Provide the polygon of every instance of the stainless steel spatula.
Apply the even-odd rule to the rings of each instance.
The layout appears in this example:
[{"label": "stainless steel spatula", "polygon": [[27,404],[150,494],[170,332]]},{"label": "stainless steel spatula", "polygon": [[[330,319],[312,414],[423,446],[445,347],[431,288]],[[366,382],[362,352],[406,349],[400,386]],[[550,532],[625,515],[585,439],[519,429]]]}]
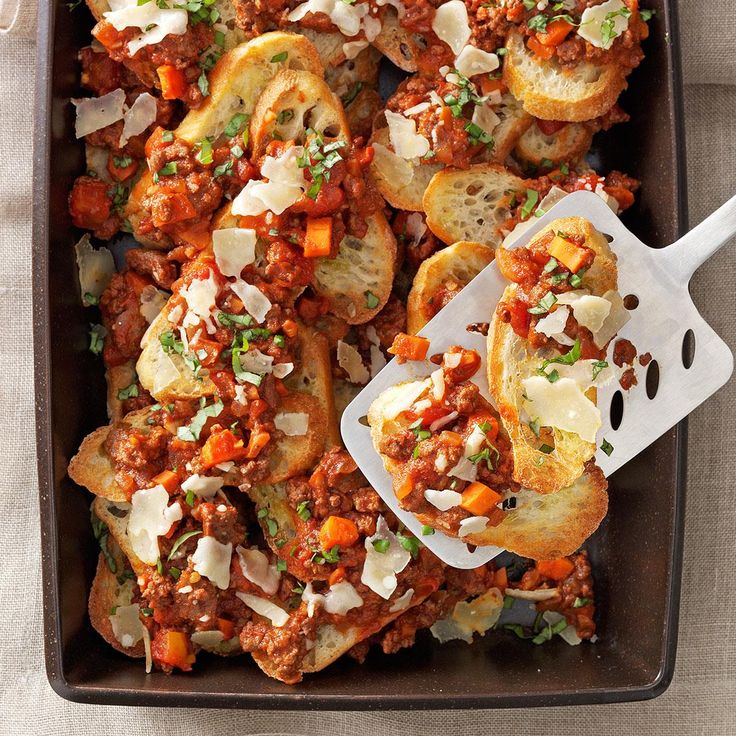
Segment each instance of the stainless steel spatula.
[{"label": "stainless steel spatula", "polygon": [[[618,259],[619,291],[633,307],[630,321],[620,330],[619,337],[630,339],[640,354],[650,353],[653,361],[646,367],[637,367],[638,385],[627,392],[618,392],[616,383],[602,388],[597,396],[603,422],[597,441],[599,448],[604,439],[614,448],[609,455],[599,450],[595,459],[608,477],[691,412],[726,382],[733,371],[733,354],[699,314],[689,295],[688,285],[693,272],[736,233],[736,196],[672,246],[661,249],[650,248],[629,232],[601,198],[591,192],[578,192],[568,195],[507,247],[513,248],[526,243],[549,222],[560,217],[581,216],[589,220],[599,232],[606,234]],[[412,514],[399,508],[390,478],[372,444],[365,418],[372,402],[384,389],[399,383],[425,377],[437,367],[427,361],[399,364],[395,358],[364,388],[343,413],[341,429],[345,445],[373,487],[402,522],[447,564],[463,569],[481,565],[503,551],[495,547],[479,547],[472,552],[465,543],[440,532],[422,537],[422,526]],[[486,337],[465,327],[476,323],[490,321],[500,297],[508,283],[492,262],[419,332],[431,340],[430,355],[442,352],[454,344],[479,351],[484,363],[473,380],[490,401],[485,371]],[[623,393],[623,414],[615,429],[611,426],[611,403],[616,393]],[[728,295],[723,303],[733,305],[734,295]]]}]

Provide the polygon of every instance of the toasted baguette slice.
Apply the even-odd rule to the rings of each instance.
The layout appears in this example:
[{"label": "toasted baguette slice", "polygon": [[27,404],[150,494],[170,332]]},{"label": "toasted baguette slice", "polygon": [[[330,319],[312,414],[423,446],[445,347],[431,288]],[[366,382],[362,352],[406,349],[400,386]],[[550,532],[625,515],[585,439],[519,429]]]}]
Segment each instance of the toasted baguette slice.
[{"label": "toasted baguette slice", "polygon": [[294,33],[298,33],[308,39],[314,46],[319,56],[321,63],[325,70],[331,67],[337,66],[344,62],[346,58],[343,49],[343,44],[348,40],[341,32],[326,32],[320,31],[310,28],[305,28],[295,24],[291,29]]},{"label": "toasted baguette slice", "polygon": [[395,237],[383,212],[379,211],[367,217],[368,231],[362,239],[347,234],[341,242],[337,255],[333,258],[320,258],[315,265],[313,288],[329,300],[331,312],[351,324],[361,324],[368,321],[382,309],[390,295],[396,268],[397,250]]},{"label": "toasted baguette slice", "polygon": [[105,374],[107,386],[107,409],[108,417],[113,423],[123,417],[122,401],[118,397],[119,391],[131,385],[136,379],[135,361],[130,360],[120,365],[108,368]]},{"label": "toasted baguette slice", "polygon": [[427,224],[434,234],[448,244],[460,241],[472,241],[497,246],[501,241],[500,229],[510,215],[510,203],[514,195],[525,191],[525,181],[513,174],[499,163],[475,164],[466,170],[447,169],[439,172],[432,178],[423,198],[423,208],[427,216]]},{"label": "toasted baguette slice", "polygon": [[554,62],[540,59],[527,49],[522,34],[511,32],[506,41],[507,52],[503,67],[503,80],[512,94],[521,101],[526,111],[537,118],[559,121],[580,122],[593,119],[606,113],[613,105],[626,86],[626,72],[615,64],[597,65],[587,62],[581,62],[571,69],[562,68]]},{"label": "toasted baguette slice", "polygon": [[546,161],[548,166],[555,166],[564,162],[573,162],[585,156],[592,142],[593,134],[587,126],[577,123],[570,123],[560,130],[551,135],[544,134],[535,123],[528,128],[518,141],[514,150],[514,157],[522,163],[540,167]]},{"label": "toasted baguette slice", "polygon": [[350,139],[350,132],[345,114],[340,101],[321,77],[308,71],[285,70],[278,73],[266,87],[256,103],[251,120],[250,129],[254,158],[258,158],[264,154],[267,143],[274,139],[304,143],[307,129],[311,129],[323,135],[325,139]]},{"label": "toasted baguette slice", "polygon": [[422,262],[415,276],[407,303],[407,329],[410,334],[417,334],[432,318],[437,311],[432,307],[431,301],[440,288],[451,282],[458,287],[458,291],[468,283],[494,259],[494,249],[487,245],[465,241],[461,241],[439,251]]},{"label": "toasted baguette slice", "polygon": [[418,57],[426,47],[426,41],[420,34],[411,33],[401,26],[396,8],[386,4],[382,18],[382,30],[372,43],[382,53],[395,65],[406,72],[416,72],[418,67]]},{"label": "toasted baguette slice", "polygon": [[424,194],[433,176],[444,168],[443,164],[431,163],[414,164],[398,156],[388,148],[389,142],[389,131],[387,127],[375,129],[371,140],[374,150],[374,158],[371,164],[371,172],[379,190],[386,201],[395,208],[410,211],[422,211]]},{"label": "toasted baguette slice", "polygon": [[[586,463],[593,457],[596,448],[594,443],[585,441],[577,434],[553,428],[555,452],[549,454],[538,451],[540,441],[527,423],[521,420],[522,381],[536,373],[543,356],[530,348],[526,340],[518,336],[511,326],[494,314],[488,338],[488,377],[490,390],[512,443],[514,460],[514,480],[540,493],[553,493],[574,483],[582,474]],[[597,296],[616,289],[617,279],[616,259],[606,239],[582,218],[564,218],[552,222],[537,235],[535,239],[543,238],[548,232],[561,230],[567,233],[584,236],[586,245],[596,251],[596,257],[591,268],[584,276],[581,286]],[[506,301],[514,295],[517,287],[512,285],[505,290],[502,300]],[[586,395],[595,402],[595,388],[590,388]]]},{"label": "toasted baguette slice", "polygon": [[484,161],[504,163],[518,141],[533,122],[533,117],[524,110],[522,104],[510,94],[505,93],[499,105],[494,106],[494,110],[500,119],[500,123],[493,130],[494,146],[486,151]]}]

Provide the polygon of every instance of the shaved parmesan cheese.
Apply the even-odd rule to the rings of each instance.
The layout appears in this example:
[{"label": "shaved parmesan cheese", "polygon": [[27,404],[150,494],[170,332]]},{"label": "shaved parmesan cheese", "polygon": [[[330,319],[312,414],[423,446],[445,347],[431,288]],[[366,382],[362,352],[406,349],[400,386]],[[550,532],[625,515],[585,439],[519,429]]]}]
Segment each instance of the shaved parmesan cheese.
[{"label": "shaved parmesan cheese", "polygon": [[157,117],[157,105],[156,98],[146,92],[138,96],[129,110],[125,113],[123,130],[118,144],[122,147],[126,145],[129,139],[144,132],[147,128],[155,122]]},{"label": "shaved parmesan cheese", "polygon": [[374,155],[374,162],[385,178],[394,183],[400,187],[408,186],[411,182],[414,175],[414,171],[413,167],[410,163],[379,143],[373,143]]},{"label": "shaved parmesan cheese", "polygon": [[151,392],[154,396],[174,385],[181,378],[181,374],[169,356],[160,344],[157,335],[150,336],[147,330],[142,340],[142,344],[152,344],[154,348],[147,351],[148,370],[148,374],[153,377],[153,384],[150,389]]},{"label": "shaved parmesan cheese", "polygon": [[368,41],[355,41],[351,42],[345,42],[342,46],[343,53],[347,59],[353,59],[358,56],[358,54],[370,45]]},{"label": "shaved parmesan cheese", "polygon": [[[376,533],[372,536],[365,539],[366,556],[361,577],[361,582],[377,594],[386,600],[390,598],[397,586],[396,574],[402,571],[407,566],[411,559],[410,553],[402,547],[397,538],[389,528],[383,516],[379,515],[376,526]],[[379,552],[374,548],[373,541],[385,540],[389,542],[389,548],[384,552]]]},{"label": "shaved parmesan cheese", "polygon": [[198,497],[205,500],[211,500],[223,486],[224,482],[223,478],[214,476],[213,477],[194,474],[185,480],[181,485],[182,490],[187,494],[190,490]]},{"label": "shaved parmesan cheese", "polygon": [[198,540],[197,547],[191,558],[194,570],[211,580],[217,587],[224,590],[229,587],[230,579],[230,565],[233,547],[232,543],[223,544],[213,537],[205,535]]},{"label": "shaved parmesan cheese", "polygon": [[[386,110],[385,115],[389,129],[389,138],[397,156],[409,160],[422,157],[430,150],[429,140],[416,132],[416,122],[390,110]],[[460,0],[450,0],[454,2]]]},{"label": "shaved parmesan cheese", "polygon": [[431,104],[428,102],[422,102],[403,111],[403,115],[408,117],[413,115],[422,113],[431,108]]},{"label": "shaved parmesan cheese", "polygon": [[436,455],[434,465],[436,470],[441,473],[444,473],[447,468],[448,462],[448,458],[442,451]]},{"label": "shaved parmesan cheese", "polygon": [[462,457],[454,467],[448,471],[448,475],[454,477],[471,482],[475,481],[477,477],[477,466],[470,461],[467,457]]},{"label": "shaved parmesan cheese", "polygon": [[375,377],[386,364],[386,359],[380,347],[380,340],[374,326],[370,325],[366,329],[366,335],[370,344],[370,374],[371,378]]},{"label": "shaved parmesan cheese", "polygon": [[414,588],[409,588],[395,601],[389,609],[389,613],[394,613],[405,610],[410,604],[413,597],[414,592]]},{"label": "shaved parmesan cheese", "polygon": [[448,352],[443,354],[443,366],[447,368],[455,368],[459,366],[462,357],[460,352],[452,353]]},{"label": "shaved parmesan cheese", "polygon": [[510,588],[506,588],[505,594],[514,598],[536,602],[548,600],[560,596],[556,588],[549,589],[529,590],[523,590]]},{"label": "shaved parmesan cheese", "polygon": [[218,630],[214,630],[210,631],[198,631],[191,634],[191,642],[206,650],[215,650],[224,640],[224,634]]},{"label": "shaved parmesan cheese", "polygon": [[355,347],[341,340],[338,340],[337,347],[337,360],[339,365],[347,374],[348,379],[351,383],[362,384],[367,383],[370,378],[369,372],[363,364],[361,356]]},{"label": "shaved parmesan cheese", "polygon": [[610,341],[631,318],[629,313],[625,306],[621,296],[616,290],[610,290],[603,294],[603,298],[611,304],[611,308],[609,313],[601,327],[593,334],[593,340],[597,347],[602,348]]},{"label": "shaved parmesan cheese", "polygon": [[569,304],[572,308],[574,316],[579,324],[594,333],[600,329],[605,321],[611,309],[611,303],[605,299],[601,297],[591,295],[583,291],[574,291],[561,294],[556,297],[559,304]]},{"label": "shaved parmesan cheese", "polygon": [[570,378],[561,378],[553,383],[541,376],[532,376],[522,381],[524,393],[527,398],[523,400],[523,405],[528,414],[537,418],[542,426],[547,426],[575,433],[587,442],[594,442],[596,433],[602,424],[600,412],[592,401],[586,397],[578,384]]},{"label": "shaved parmesan cheese", "polygon": [[266,554],[254,547],[249,550],[239,545],[236,549],[241,570],[245,578],[262,589],[266,595],[273,595],[277,592],[282,574],[278,571],[276,563],[272,564]]},{"label": "shaved parmesan cheese", "polygon": [[139,312],[146,320],[149,326],[166,305],[169,296],[164,292],[151,285],[147,285],[141,291],[139,299],[140,301]]},{"label": "shaved parmesan cheese", "polygon": [[82,302],[86,307],[87,303],[86,294],[96,298],[100,297],[115,272],[115,265],[111,251],[104,247],[95,250],[91,244],[89,234],[84,234],[75,246],[75,252],[78,269],[80,286],[80,292],[82,296]]},{"label": "shaved parmesan cheese", "polygon": [[257,237],[255,230],[243,228],[227,228],[225,229],[217,229],[212,232],[213,251],[218,268],[223,275],[239,278],[243,269],[255,261],[255,249]]},{"label": "shaved parmesan cheese", "polygon": [[145,656],[145,673],[150,674],[152,670],[153,661],[152,656],[152,651],[150,635],[147,628],[144,625],[143,630],[143,636]]},{"label": "shaved parmesan cheese", "polygon": [[260,375],[272,372],[273,357],[265,354],[256,348],[252,348],[246,353],[240,355],[239,358],[242,370]]},{"label": "shaved parmesan cheese", "polygon": [[457,57],[455,61],[455,68],[464,76],[468,78],[478,74],[487,73],[493,71],[499,67],[499,61],[498,56],[494,53],[490,53],[477,48],[471,45],[467,45],[462,50]]},{"label": "shaved parmesan cheese", "polygon": [[128,648],[134,647],[143,637],[143,625],[139,617],[139,604],[132,604],[130,605],[119,605],[115,607],[115,611],[109,617],[114,636],[123,647]]},{"label": "shaved parmesan cheese", "polygon": [[[596,386],[600,387],[609,383],[616,377],[618,372],[622,372],[624,370],[610,364],[606,367],[601,369],[595,365],[599,362],[591,359],[588,360],[578,360],[573,365],[556,364],[548,366],[547,372],[553,369],[557,370],[560,377],[572,379],[585,391],[592,386]],[[597,377],[593,380],[594,369]]]},{"label": "shaved parmesan cheese", "polygon": [[348,611],[363,605],[363,600],[350,582],[344,580],[332,585],[327,593],[324,597],[324,608],[327,613],[338,615],[345,615]]},{"label": "shaved parmesan cheese", "polygon": [[464,456],[468,458],[477,454],[481,451],[483,445],[487,443],[487,438],[485,434],[478,424],[475,424],[471,433],[465,443],[464,452]]},{"label": "shaved parmesan cheese", "polygon": [[618,202],[615,197],[608,194],[605,190],[602,183],[599,182],[596,186],[594,193],[602,199],[616,215],[619,213],[619,207]]},{"label": "shaved parmesan cheese", "polygon": [[462,500],[462,495],[456,491],[448,490],[441,490],[425,489],[424,496],[427,501],[441,511],[446,511],[452,508],[459,506]]},{"label": "shaved parmesan cheese", "polygon": [[270,300],[255,286],[240,279],[238,279],[229,285],[231,290],[240,298],[244,305],[247,312],[252,316],[256,323],[261,324],[265,319],[272,306]]},{"label": "shaved parmesan cheese", "polygon": [[294,365],[291,361],[274,365],[272,371],[274,377],[282,379],[289,375],[294,369]]},{"label": "shaved parmesan cheese", "polygon": [[489,518],[485,516],[472,516],[460,521],[458,533],[460,537],[482,532],[486,528]]},{"label": "shaved parmesan cheese", "polygon": [[574,345],[574,340],[565,334],[564,331],[570,312],[569,306],[558,306],[556,309],[538,321],[534,328],[536,332],[543,334],[555,340],[562,345]]},{"label": "shaved parmesan cheese", "polygon": [[492,135],[495,130],[501,121],[489,104],[475,106],[472,118],[472,122],[482,129],[487,135]]},{"label": "shaved parmesan cheese", "polygon": [[183,309],[181,304],[179,304],[170,311],[167,316],[167,320],[173,324],[178,324],[181,318],[183,313]]},{"label": "shaved parmesan cheese", "polygon": [[347,3],[342,0],[308,0],[292,10],[287,17],[291,22],[297,22],[301,20],[309,13],[322,13],[328,16],[333,24],[337,27],[342,34],[349,37],[356,36],[363,30],[368,41],[373,41],[381,31],[380,19],[369,15],[369,7],[367,3]]},{"label": "shaved parmesan cheese", "polygon": [[481,595],[469,602],[463,601],[457,602],[450,616],[433,624],[429,631],[442,643],[455,639],[460,639],[471,644],[474,632],[483,635],[497,623],[503,610],[503,596],[497,588],[491,588]]},{"label": "shaved parmesan cheese", "polygon": [[448,45],[456,56],[460,54],[470,38],[471,30],[468,21],[468,14],[466,4],[461,0],[450,0],[437,7],[432,25],[432,29],[440,39]]},{"label": "shaved parmesan cheese", "polygon": [[443,369],[439,368],[430,374],[430,378],[432,386],[432,395],[435,401],[440,402],[444,397],[446,388]]},{"label": "shaved parmesan cheese", "polygon": [[[557,634],[567,643],[572,646],[579,645],[582,640],[578,635],[575,626],[569,624],[561,631]],[[565,616],[555,611],[545,611],[542,615],[542,620],[546,623],[553,627],[562,621],[566,621]]]},{"label": "shaved parmesan cheese", "polygon": [[207,271],[208,275],[206,279],[196,278],[188,285],[181,289],[180,294],[186,300],[189,312],[206,323],[209,332],[211,326],[214,332],[214,324],[212,323],[211,314],[216,305],[216,297],[218,293],[218,287],[211,271]]},{"label": "shaved parmesan cheese", "polygon": [[278,606],[270,601],[256,596],[238,591],[235,595],[239,598],[250,608],[258,614],[270,620],[273,626],[278,628],[282,627],[288,622],[289,618],[288,613]]},{"label": "shaved parmesan cheese", "polygon": [[169,495],[163,486],[157,485],[151,488],[138,490],[134,493],[131,500],[131,512],[128,521],[127,532],[134,553],[146,564],[155,564],[159,557],[158,536],[166,534],[174,522],[182,518],[182,508],[177,502],[168,507]]},{"label": "shaved parmesan cheese", "polygon": [[302,595],[301,600],[307,604],[307,614],[309,618],[313,618],[315,612],[317,607],[324,605],[325,597],[324,595],[315,593],[313,590],[311,581],[304,588]]},{"label": "shaved parmesan cheese", "polygon": [[[631,12],[622,0],[606,0],[608,1],[596,6],[587,8],[582,12],[580,24],[577,29],[577,34],[597,48],[608,49],[612,46],[616,38],[627,30]],[[608,24],[611,31],[604,35],[604,24]]]},{"label": "shaved parmesan cheese", "polygon": [[307,433],[309,426],[309,415],[305,413],[277,413],[274,418],[274,426],[288,436],[302,436]]},{"label": "shaved parmesan cheese", "polygon": [[188,14],[186,10],[180,9],[159,8],[156,2],[152,0],[141,5],[135,0],[127,0],[125,4],[118,2],[114,4],[119,8],[102,14],[118,32],[132,26],[145,31],[128,42],[128,50],[132,57],[144,46],[160,43],[168,35],[181,35],[186,32],[188,23]]},{"label": "shaved parmesan cheese", "polygon": [[78,139],[123,119],[123,112],[126,96],[125,91],[119,88],[97,98],[71,99],[76,108],[75,136]]},{"label": "shaved parmesan cheese", "polygon": [[430,432],[435,432],[447,425],[452,423],[459,415],[457,411],[453,411],[443,417],[439,418],[430,424],[429,429]]},{"label": "shaved parmesan cheese", "polygon": [[412,244],[418,244],[428,229],[425,219],[420,212],[413,212],[406,217],[405,234],[411,238]]}]

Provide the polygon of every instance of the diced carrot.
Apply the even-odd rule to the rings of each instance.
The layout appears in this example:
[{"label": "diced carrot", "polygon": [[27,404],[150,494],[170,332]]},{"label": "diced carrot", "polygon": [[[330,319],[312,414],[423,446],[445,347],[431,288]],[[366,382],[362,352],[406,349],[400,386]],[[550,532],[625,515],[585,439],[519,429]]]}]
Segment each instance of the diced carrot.
[{"label": "diced carrot", "polygon": [[401,500],[405,498],[412,492],[413,488],[413,479],[410,473],[395,490],[395,494],[398,500]]},{"label": "diced carrot", "polygon": [[444,443],[456,446],[460,446],[464,444],[462,436],[458,433],[448,430],[443,430],[440,435],[440,440]]},{"label": "diced carrot", "polygon": [[359,534],[356,524],[352,520],[338,516],[329,516],[323,524],[319,532],[320,545],[324,551],[328,551],[337,546],[343,549],[351,546],[358,540]]},{"label": "diced carrot", "polygon": [[573,273],[576,273],[585,265],[589,258],[589,252],[566,239],[556,234],[554,238],[548,247],[548,253],[561,263]]},{"label": "diced carrot", "polygon": [[226,461],[242,459],[247,453],[245,448],[243,439],[236,436],[230,429],[224,429],[218,432],[213,432],[206,441],[201,452],[201,460],[204,467],[208,469]]},{"label": "diced carrot", "polygon": [[504,566],[495,572],[494,577],[494,585],[502,592],[504,592],[508,585],[508,581],[507,570]]},{"label": "diced carrot", "polygon": [[564,557],[551,560],[541,560],[537,561],[536,566],[539,573],[546,577],[559,582],[566,579],[574,570],[574,563],[569,559]]},{"label": "diced carrot", "polygon": [[543,59],[547,60],[551,59],[555,52],[555,48],[551,46],[545,46],[533,36],[530,36],[527,42],[528,48],[537,56]]},{"label": "diced carrot", "polygon": [[225,640],[231,639],[234,635],[235,631],[235,627],[233,622],[227,619],[221,618],[217,618],[217,627],[219,631],[223,634]]},{"label": "diced carrot", "polygon": [[421,336],[410,335],[400,332],[395,337],[392,345],[388,350],[388,352],[406,360],[424,360],[427,354],[430,344],[430,340]]},{"label": "diced carrot", "polygon": [[494,78],[487,76],[481,77],[480,85],[482,94],[485,96],[497,91],[503,93],[506,91],[506,86],[502,80],[498,78]]},{"label": "diced carrot", "polygon": [[163,206],[154,208],[154,213],[161,212],[161,216],[153,215],[152,220],[154,226],[159,227],[164,225],[168,225],[192,218],[197,215],[197,211],[185,193],[161,192],[157,195],[157,200]]},{"label": "diced carrot", "polygon": [[178,474],[170,470],[164,470],[152,479],[154,483],[163,486],[170,495],[178,488],[179,484]]},{"label": "diced carrot", "polygon": [[288,319],[284,321],[282,326],[282,330],[287,337],[294,338],[298,333],[298,325],[294,320]]},{"label": "diced carrot", "polygon": [[105,223],[111,212],[111,200],[108,193],[108,184],[100,180],[81,176],[74,184],[69,199],[69,208],[74,224],[78,227],[89,229],[94,229]]},{"label": "diced carrot", "polygon": [[615,198],[619,206],[619,209],[622,211],[633,205],[635,200],[634,194],[630,190],[617,186],[604,186],[604,191],[611,196]]},{"label": "diced carrot", "polygon": [[182,230],[177,233],[179,239],[185,241],[200,251],[205,249],[211,241],[211,234],[206,230],[201,229],[198,225],[194,227]]},{"label": "diced carrot", "polygon": [[258,398],[251,401],[249,408],[249,413],[252,419],[255,419],[262,415],[269,407],[268,403],[260,398]]},{"label": "diced carrot", "polygon": [[248,459],[252,459],[256,458],[262,449],[267,445],[270,440],[270,434],[263,431],[253,431],[250,436],[246,452],[246,456]]},{"label": "diced carrot", "polygon": [[289,390],[284,383],[282,379],[277,378],[273,380],[276,392],[280,396],[285,396],[289,394]]},{"label": "diced carrot", "polygon": [[479,516],[485,515],[488,511],[503,499],[503,496],[481,482],[475,481],[470,484],[462,493],[461,507],[472,514]]},{"label": "diced carrot", "polygon": [[318,467],[312,474],[309,479],[308,483],[310,487],[319,490],[325,490],[327,487],[327,478],[326,474],[324,470]]},{"label": "diced carrot", "polygon": [[330,575],[328,579],[330,586],[334,585],[344,579],[346,574],[345,568],[342,565],[333,571]]},{"label": "diced carrot", "polygon": [[562,19],[557,19],[547,24],[545,31],[537,34],[537,38],[542,45],[547,46],[556,47],[562,42],[573,29],[573,25]]},{"label": "diced carrot", "polygon": [[191,665],[195,660],[195,656],[191,650],[189,639],[185,633],[177,631],[164,631],[158,631],[152,643],[152,653],[154,660],[160,663],[169,665],[186,671],[191,670]]},{"label": "diced carrot", "polygon": [[138,162],[132,159],[131,158],[130,163],[125,166],[118,166],[115,159],[121,160],[123,157],[116,156],[111,152],[108,157],[107,168],[112,178],[119,182],[123,182],[132,177],[136,172],[138,168]]},{"label": "diced carrot", "polygon": [[471,416],[470,421],[472,421],[479,425],[482,425],[482,429],[490,442],[494,441],[498,435],[499,428],[498,421],[492,415],[479,413]]},{"label": "diced carrot", "polygon": [[239,222],[239,227],[246,229],[257,229],[263,222],[263,217],[260,215],[255,216],[251,215],[252,216],[241,216]]},{"label": "diced carrot", "polygon": [[96,25],[93,30],[93,35],[106,49],[111,50],[122,47],[125,41],[121,33],[117,31],[111,23],[103,20]]},{"label": "diced carrot", "polygon": [[306,231],[303,248],[304,257],[324,257],[329,256],[332,244],[332,217],[323,217],[319,218],[307,218]]},{"label": "diced carrot", "polygon": [[258,387],[253,384],[247,383],[245,389],[246,397],[248,401],[254,401],[260,398],[259,392],[258,391]]},{"label": "diced carrot", "polygon": [[161,65],[156,69],[159,79],[163,98],[167,100],[182,99],[186,93],[187,87],[186,77],[183,70],[178,69],[172,65]]}]

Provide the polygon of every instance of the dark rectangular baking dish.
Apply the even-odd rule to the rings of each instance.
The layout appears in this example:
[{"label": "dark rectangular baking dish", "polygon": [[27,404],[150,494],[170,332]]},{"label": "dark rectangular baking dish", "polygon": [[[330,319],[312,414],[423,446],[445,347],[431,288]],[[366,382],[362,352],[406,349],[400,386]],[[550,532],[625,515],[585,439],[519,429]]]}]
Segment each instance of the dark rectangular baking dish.
[{"label": "dark rectangular baking dish", "polygon": [[[67,213],[66,201],[71,182],[84,168],[82,145],[74,140],[71,96],[79,95],[77,49],[89,41],[90,18],[82,7],[70,15],[63,1],[39,4],[38,56],[36,102],[33,272],[36,406],[42,540],[46,668],[51,685],[63,697],[75,701],[111,704],[285,709],[468,708],[613,702],[652,698],[666,690],[672,676],[676,651],[685,493],[686,425],[682,423],[611,478],[610,516],[589,544],[596,579],[600,639],[597,644],[570,647],[559,640],[537,647],[510,636],[490,634],[470,647],[460,641],[440,646],[424,635],[413,649],[389,657],[373,652],[362,667],[346,658],[293,688],[266,678],[247,656],[232,660],[204,656],[193,674],[145,675],[142,663],[114,652],[92,629],[86,613],[87,596],[98,554],[89,523],[89,497],[66,476],[66,465],[84,435],[106,421],[101,362],[87,351],[89,317],[80,304],[73,244],[78,237]],[[677,23],[675,1],[653,0],[646,5],[657,10],[643,65],[634,73],[622,103],[633,121],[599,138],[596,163],[605,170],[616,167],[642,180],[641,197],[626,221],[644,241],[663,247],[686,229],[684,153]]]}]

